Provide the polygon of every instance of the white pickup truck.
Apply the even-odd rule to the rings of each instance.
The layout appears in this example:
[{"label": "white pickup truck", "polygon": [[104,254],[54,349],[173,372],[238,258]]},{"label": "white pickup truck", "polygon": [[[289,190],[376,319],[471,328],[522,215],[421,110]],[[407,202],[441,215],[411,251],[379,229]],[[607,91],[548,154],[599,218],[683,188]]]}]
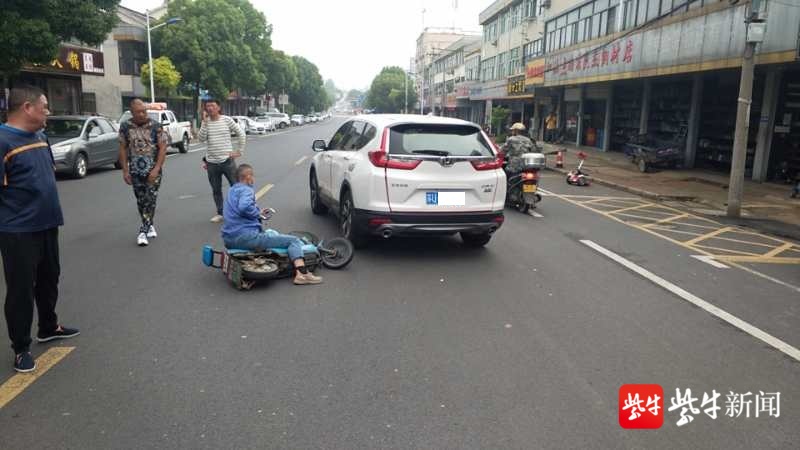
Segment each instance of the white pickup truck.
[{"label": "white pickup truck", "polygon": [[[147,113],[150,118],[160,123],[167,132],[170,138],[170,145],[178,149],[180,153],[187,153],[189,148],[189,143],[191,135],[191,126],[190,122],[179,122],[174,114],[171,110],[163,109],[148,109]],[[125,111],[118,122],[122,123],[130,119],[131,115],[130,111]]]}]

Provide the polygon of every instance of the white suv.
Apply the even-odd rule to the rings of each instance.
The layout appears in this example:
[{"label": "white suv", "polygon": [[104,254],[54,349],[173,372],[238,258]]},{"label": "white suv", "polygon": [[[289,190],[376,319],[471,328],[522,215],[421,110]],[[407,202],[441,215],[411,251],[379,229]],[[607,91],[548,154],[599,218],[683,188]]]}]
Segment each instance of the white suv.
[{"label": "white suv", "polygon": [[322,140],[315,140],[312,146],[315,153],[310,171],[310,191],[311,209],[316,214],[325,214],[330,208],[338,215],[342,235],[361,246],[369,236],[389,237],[402,235],[460,233],[465,245],[482,246],[488,243],[492,235],[503,223],[506,180],[498,150],[478,126],[469,122],[447,118],[412,115],[369,115],[354,117],[341,126],[328,143]]}]

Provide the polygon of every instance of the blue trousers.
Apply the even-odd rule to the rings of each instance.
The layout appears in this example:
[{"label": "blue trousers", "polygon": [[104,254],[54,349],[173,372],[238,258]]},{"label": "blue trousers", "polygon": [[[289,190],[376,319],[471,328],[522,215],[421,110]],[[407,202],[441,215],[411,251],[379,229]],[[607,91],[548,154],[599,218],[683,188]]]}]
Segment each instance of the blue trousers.
[{"label": "blue trousers", "polygon": [[287,248],[289,257],[293,261],[303,258],[303,248],[304,242],[300,239],[294,236],[281,234],[273,232],[264,231],[259,233],[249,233],[224,240],[225,246],[230,249],[239,249],[255,251],[262,251],[271,248]]}]

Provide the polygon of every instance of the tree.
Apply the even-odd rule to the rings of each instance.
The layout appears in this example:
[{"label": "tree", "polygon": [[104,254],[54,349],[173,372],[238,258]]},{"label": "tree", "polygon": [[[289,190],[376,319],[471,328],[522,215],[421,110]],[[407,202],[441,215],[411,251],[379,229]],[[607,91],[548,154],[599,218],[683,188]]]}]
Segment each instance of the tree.
[{"label": "tree", "polygon": [[375,77],[367,94],[366,101],[366,106],[373,109],[379,113],[398,113],[404,110],[406,103],[406,91],[408,94],[408,105],[412,106],[417,100],[416,94],[413,88],[413,81],[405,72],[402,68],[395,66],[391,67],[384,67],[379,74]]},{"label": "tree", "polygon": [[[171,60],[167,56],[162,56],[153,60],[153,82],[156,94],[163,97],[167,97],[172,94],[181,81],[181,74],[177,70]],[[149,97],[150,96],[149,71],[149,65],[146,63],[141,66],[141,74]]]},{"label": "tree", "polygon": [[4,0],[0,15],[0,41],[3,51],[0,60],[0,76],[3,80],[3,86],[7,88],[9,78],[18,73],[21,68],[28,64],[46,64],[52,61],[57,54],[61,42],[75,40],[91,45],[101,44],[117,22],[116,10],[119,0],[51,0],[47,1],[17,0]]},{"label": "tree", "polygon": [[341,97],[342,93],[336,86],[333,80],[329,79],[324,83],[324,88],[328,96],[329,101],[332,105],[334,103]]},{"label": "tree", "polygon": [[290,90],[290,102],[293,103],[298,111],[307,112],[312,110],[319,111],[326,109],[330,104],[323,88],[323,82],[317,67],[311,62],[300,56],[292,56],[292,60],[297,68],[298,76],[298,83],[296,89]]},{"label": "tree", "polygon": [[269,44],[269,31],[264,16],[253,9],[249,2],[242,0],[171,0],[168,7],[168,17],[180,17],[184,20],[178,25],[161,28],[155,32],[153,38],[155,51],[170,58],[185,80],[193,84],[196,98],[202,88],[208,89],[215,98],[226,99],[231,91],[237,88],[262,92],[266,79],[250,45],[257,47],[255,54],[262,56],[267,53],[261,46]]},{"label": "tree", "polygon": [[491,119],[491,125],[497,136],[496,142],[504,142],[506,134],[506,123],[510,115],[510,111],[508,108],[500,106],[496,106],[492,108]]},{"label": "tree", "polygon": [[266,92],[276,95],[292,92],[297,89],[299,85],[298,72],[293,60],[283,52],[278,50],[271,50],[264,67],[266,77]]}]

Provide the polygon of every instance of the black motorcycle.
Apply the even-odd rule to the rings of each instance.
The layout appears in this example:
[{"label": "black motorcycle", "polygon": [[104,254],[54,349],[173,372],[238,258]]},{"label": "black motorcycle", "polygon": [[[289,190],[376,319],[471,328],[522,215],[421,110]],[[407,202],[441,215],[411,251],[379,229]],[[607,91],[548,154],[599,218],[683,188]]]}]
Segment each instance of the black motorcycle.
[{"label": "black motorcycle", "polygon": [[540,153],[525,153],[520,156],[521,162],[521,170],[517,171],[508,171],[509,164],[507,160],[504,164],[506,169],[507,186],[506,197],[506,205],[515,208],[518,212],[526,213],[535,208],[542,198],[538,192],[539,176],[540,169],[544,167],[545,156]]}]

